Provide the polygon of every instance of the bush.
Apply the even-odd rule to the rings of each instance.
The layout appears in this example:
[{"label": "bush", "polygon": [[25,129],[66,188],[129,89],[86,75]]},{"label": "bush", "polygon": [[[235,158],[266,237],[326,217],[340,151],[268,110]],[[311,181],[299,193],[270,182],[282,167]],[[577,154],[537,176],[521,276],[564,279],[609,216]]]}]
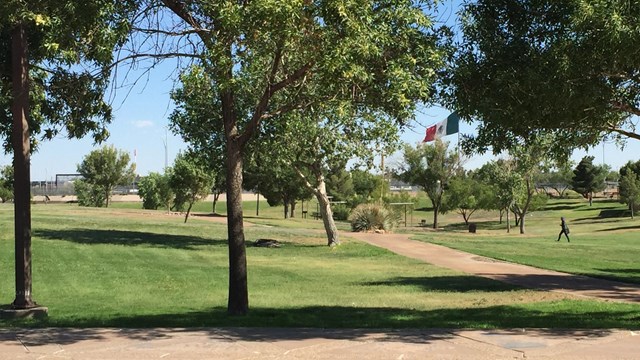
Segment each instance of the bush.
[{"label": "bush", "polygon": [[80,206],[91,207],[101,207],[105,206],[106,200],[106,193],[104,187],[98,185],[94,185],[90,184],[83,180],[76,180],[74,183],[74,189]]},{"label": "bush", "polygon": [[350,209],[345,205],[339,204],[332,208],[333,216],[334,220],[344,221],[348,220],[349,215],[350,213]]},{"label": "bush", "polygon": [[169,176],[153,172],[139,182],[139,194],[143,201],[143,209],[157,209],[161,206],[166,206],[168,211],[173,195],[169,186]]},{"label": "bush", "polygon": [[377,230],[382,230],[389,231],[393,229],[397,223],[397,217],[395,213],[382,206],[371,204],[362,204],[355,208],[350,214],[349,219],[353,231],[358,232]]}]

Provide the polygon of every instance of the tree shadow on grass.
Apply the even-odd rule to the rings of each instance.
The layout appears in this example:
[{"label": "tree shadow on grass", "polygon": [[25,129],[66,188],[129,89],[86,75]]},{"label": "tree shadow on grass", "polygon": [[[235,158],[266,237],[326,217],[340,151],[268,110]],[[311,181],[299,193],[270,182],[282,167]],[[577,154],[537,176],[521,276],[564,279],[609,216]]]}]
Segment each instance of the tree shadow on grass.
[{"label": "tree shadow on grass", "polygon": [[201,310],[141,315],[125,315],[102,318],[90,318],[56,319],[54,315],[40,321],[0,323],[1,326],[43,327],[47,329],[37,330],[22,329],[16,330],[0,329],[0,341],[9,340],[13,331],[21,333],[23,341],[33,344],[53,343],[64,345],[90,339],[104,338],[104,333],[94,328],[123,328],[115,332],[115,336],[138,340],[148,340],[169,338],[182,332],[201,332],[213,339],[232,342],[237,340],[261,342],[291,341],[320,338],[342,340],[361,340],[373,333],[378,334],[375,341],[401,341],[407,343],[427,343],[456,336],[454,329],[545,328],[549,336],[604,336],[611,333],[607,330],[588,330],[593,329],[636,329],[640,317],[637,308],[627,307],[594,311],[592,307],[585,309],[575,306],[575,302],[557,302],[547,310],[534,310],[524,307],[506,305],[470,308],[421,310],[389,307],[311,306],[296,308],[266,308],[254,307],[246,317],[229,316],[225,308],[219,307]]},{"label": "tree shadow on grass", "polygon": [[358,285],[375,286],[405,286],[418,287],[425,291],[430,292],[436,291],[445,292],[485,292],[508,291],[523,289],[522,287],[516,286],[485,278],[473,276],[439,276],[437,277],[401,277],[375,282],[367,282]]},{"label": "tree shadow on grass", "polygon": [[583,204],[569,203],[554,203],[554,205],[549,205],[545,206],[544,210],[547,211],[551,211],[570,210],[574,210],[579,208],[583,206]]},{"label": "tree shadow on grass", "polygon": [[602,232],[610,231],[625,230],[639,230],[640,228],[640,223],[639,225],[631,226],[626,226],[616,227],[604,229],[599,229],[595,231]]},{"label": "tree shadow on grass", "polygon": [[129,246],[146,246],[190,250],[194,250],[199,246],[220,246],[228,244],[226,240],[210,239],[192,236],[159,234],[147,232],[126,231],[118,230],[74,229],[67,229],[65,230],[35,230],[33,234],[36,237],[48,240],[59,240],[82,244],[107,244]]}]

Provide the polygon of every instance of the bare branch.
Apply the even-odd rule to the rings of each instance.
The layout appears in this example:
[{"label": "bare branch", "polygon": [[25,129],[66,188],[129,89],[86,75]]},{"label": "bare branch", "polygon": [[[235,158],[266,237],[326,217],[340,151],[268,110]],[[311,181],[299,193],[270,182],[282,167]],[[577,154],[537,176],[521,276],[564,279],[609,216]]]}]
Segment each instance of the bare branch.
[{"label": "bare branch", "polygon": [[203,32],[208,33],[212,31],[205,29],[192,29],[180,31],[170,31],[158,29],[148,28],[134,28],[131,30],[147,34],[160,34],[170,36],[184,36],[193,34],[197,34]]}]

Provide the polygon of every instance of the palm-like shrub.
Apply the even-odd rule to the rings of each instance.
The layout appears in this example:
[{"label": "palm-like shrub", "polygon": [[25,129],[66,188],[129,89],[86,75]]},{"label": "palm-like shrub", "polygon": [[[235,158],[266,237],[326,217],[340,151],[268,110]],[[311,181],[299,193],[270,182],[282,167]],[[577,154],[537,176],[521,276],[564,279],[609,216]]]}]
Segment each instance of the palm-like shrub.
[{"label": "palm-like shrub", "polygon": [[354,209],[349,216],[349,220],[353,231],[358,232],[381,230],[389,231],[393,229],[397,222],[397,217],[394,212],[382,206],[371,204],[361,204]]}]

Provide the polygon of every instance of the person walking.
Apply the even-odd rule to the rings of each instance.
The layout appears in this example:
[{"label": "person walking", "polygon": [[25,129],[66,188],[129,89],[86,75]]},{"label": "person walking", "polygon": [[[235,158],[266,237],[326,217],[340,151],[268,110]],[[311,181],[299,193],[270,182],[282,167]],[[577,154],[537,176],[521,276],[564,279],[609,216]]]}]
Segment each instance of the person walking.
[{"label": "person walking", "polygon": [[561,217],[561,225],[560,223],[561,228],[562,228],[560,233],[559,233],[557,241],[559,241],[562,235],[563,233],[567,239],[568,242],[570,242],[569,235],[570,231],[568,225],[567,225],[564,217]]}]

